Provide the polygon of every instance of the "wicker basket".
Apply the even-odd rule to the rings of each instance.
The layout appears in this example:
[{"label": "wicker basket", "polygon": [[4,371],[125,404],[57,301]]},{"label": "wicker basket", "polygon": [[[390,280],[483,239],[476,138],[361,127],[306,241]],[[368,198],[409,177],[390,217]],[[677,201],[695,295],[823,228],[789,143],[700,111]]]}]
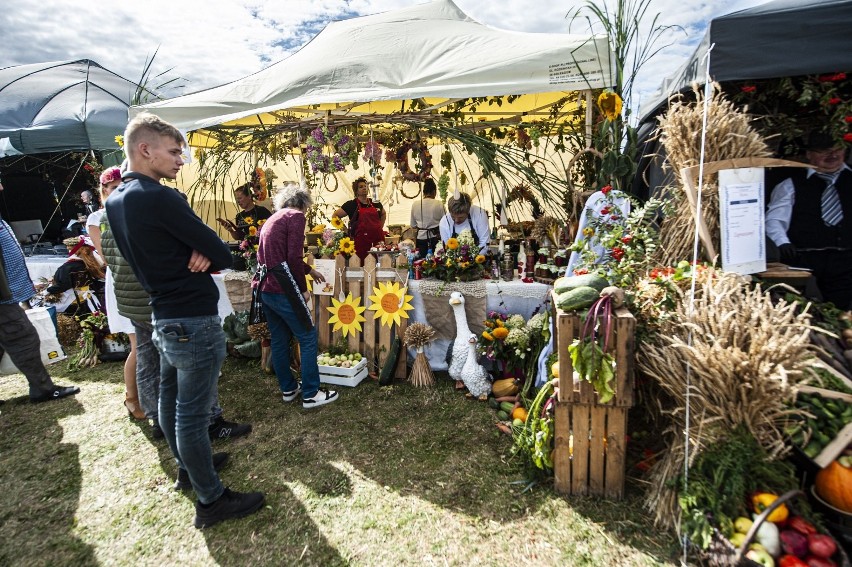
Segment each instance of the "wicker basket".
[{"label": "wicker basket", "polygon": [[[714,567],[732,566],[741,567],[762,567],[757,563],[744,556],[757,532],[768,516],[778,507],[797,497],[805,497],[804,491],[796,490],[791,490],[780,496],[755,519],[742,544],[739,548],[735,548],[728,539],[716,530],[713,539],[709,548],[703,552],[702,563]],[[849,559],[839,541],[834,560],[839,567],[851,567]]]}]

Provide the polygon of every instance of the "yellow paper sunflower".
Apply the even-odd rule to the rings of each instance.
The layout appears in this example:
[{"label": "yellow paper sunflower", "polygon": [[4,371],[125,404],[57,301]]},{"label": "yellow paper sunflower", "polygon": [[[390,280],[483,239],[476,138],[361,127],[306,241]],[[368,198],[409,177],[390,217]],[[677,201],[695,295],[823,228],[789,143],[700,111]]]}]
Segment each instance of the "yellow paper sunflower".
[{"label": "yellow paper sunflower", "polygon": [[342,230],[345,226],[343,222],[340,217],[335,216],[331,216],[331,221],[332,227],[338,230]]},{"label": "yellow paper sunflower", "polygon": [[332,296],[332,306],[326,308],[332,315],[328,322],[334,324],[333,331],[342,330],[344,338],[350,333],[353,334],[362,330],[361,323],[366,320],[362,314],[366,308],[360,305],[360,299],[354,300],[350,292],[342,302]]},{"label": "yellow paper sunflower", "polygon": [[447,249],[452,250],[456,250],[459,246],[459,241],[455,238],[452,237],[447,240],[446,245]]},{"label": "yellow paper sunflower", "polygon": [[355,243],[348,237],[343,237],[339,243],[338,252],[347,255],[351,255],[355,250]]},{"label": "yellow paper sunflower", "polygon": [[410,302],[414,297],[410,295],[405,295],[406,288],[402,288],[398,282],[379,282],[377,286],[373,289],[373,294],[369,298],[372,303],[368,309],[375,311],[374,319],[381,318],[381,325],[392,326],[393,323],[400,324],[402,318],[408,318],[406,311],[414,309]]}]

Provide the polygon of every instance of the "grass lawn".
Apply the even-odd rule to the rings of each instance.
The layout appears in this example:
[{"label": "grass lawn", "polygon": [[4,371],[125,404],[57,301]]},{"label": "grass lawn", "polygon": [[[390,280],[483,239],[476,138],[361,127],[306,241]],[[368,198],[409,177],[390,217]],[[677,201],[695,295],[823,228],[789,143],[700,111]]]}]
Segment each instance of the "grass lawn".
[{"label": "grass lawn", "polygon": [[676,565],[680,547],[672,534],[658,532],[640,507],[638,489],[629,485],[625,502],[570,498],[557,495],[548,484],[524,491],[523,476],[510,457],[511,439],[495,429],[493,413],[484,403],[467,401],[443,378],[436,389],[426,390],[399,384],[384,389],[368,379],[355,389],[342,388],[340,401],[311,411],[281,401],[274,378],[261,372],[256,361],[227,358],[220,383],[220,396],[226,419],[253,423],[254,431],[244,438],[214,442],[214,451],[228,451],[232,457],[220,474],[225,484],[237,490],[263,490],[267,497],[266,507],[255,515],[202,530],[193,528],[194,494],[180,494],[171,489],[177,469],[164,442],[151,439],[149,425],[129,419],[123,405],[121,363],[103,363],[95,368],[70,374],[64,361],[49,368],[57,384],[78,384],[83,392],[68,399],[36,405],[28,403],[26,380],[18,374],[0,379],[0,472],[6,496],[0,501],[0,565],[137,565],[296,565],[571,565]]}]

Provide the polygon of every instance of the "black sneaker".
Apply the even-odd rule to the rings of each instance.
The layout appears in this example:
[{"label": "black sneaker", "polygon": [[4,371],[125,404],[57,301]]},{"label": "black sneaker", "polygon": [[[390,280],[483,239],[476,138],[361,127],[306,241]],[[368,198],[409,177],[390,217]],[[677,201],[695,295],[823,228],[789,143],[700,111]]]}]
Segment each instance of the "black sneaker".
[{"label": "black sneaker", "polygon": [[244,517],[255,512],[263,506],[265,499],[263,492],[240,493],[226,488],[219,499],[207,505],[196,502],[196,516],[194,522],[195,527],[199,529],[209,527],[227,519]]},{"label": "black sneaker", "polygon": [[231,438],[234,438],[246,435],[252,431],[252,424],[241,424],[227,421],[220,416],[213,424],[208,427],[208,432],[211,440]]},{"label": "black sneaker", "polygon": [[153,439],[159,440],[164,438],[164,434],[162,429],[157,421],[153,421],[152,426],[152,435]]},{"label": "black sneaker", "polygon": [[[174,485],[174,490],[187,490],[192,488],[191,482],[188,473],[185,469],[179,468],[177,478]],[[227,452],[219,452],[212,455],[213,466],[215,471],[219,471],[224,465],[228,459],[229,455]]]},{"label": "black sneaker", "polygon": [[80,392],[80,388],[75,386],[63,387],[65,386],[54,385],[51,389],[35,397],[30,397],[30,403],[39,403],[53,400],[57,400],[68,396],[75,395]]}]

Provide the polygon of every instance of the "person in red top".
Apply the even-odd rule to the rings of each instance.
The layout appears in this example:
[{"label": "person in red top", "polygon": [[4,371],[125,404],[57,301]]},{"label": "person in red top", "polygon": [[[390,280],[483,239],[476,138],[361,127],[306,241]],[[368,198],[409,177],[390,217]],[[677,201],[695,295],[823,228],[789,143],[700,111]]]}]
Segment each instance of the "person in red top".
[{"label": "person in red top", "polygon": [[372,247],[376,243],[384,240],[384,225],[386,218],[386,213],[381,203],[372,201],[368,195],[368,184],[364,177],[360,177],[353,182],[353,190],[355,198],[343,204],[332,216],[340,219],[347,215],[350,220],[350,236],[354,239],[356,253],[362,261]]},{"label": "person in red top", "polygon": [[[321,389],[317,359],[317,334],[307,305],[314,299],[307,287],[306,274],[310,274],[316,283],[325,281],[322,275],[304,262],[303,252],[306,224],[305,213],[313,202],[309,192],[295,184],[287,184],[275,194],[275,211],[260,231],[257,257],[258,272],[252,286],[259,286],[264,312],[271,336],[272,364],[285,402],[293,401],[301,394],[303,408],[312,408],[336,401],[338,392]],[[300,386],[293,376],[290,367],[290,337],[294,335],[300,344],[302,382]]]}]

